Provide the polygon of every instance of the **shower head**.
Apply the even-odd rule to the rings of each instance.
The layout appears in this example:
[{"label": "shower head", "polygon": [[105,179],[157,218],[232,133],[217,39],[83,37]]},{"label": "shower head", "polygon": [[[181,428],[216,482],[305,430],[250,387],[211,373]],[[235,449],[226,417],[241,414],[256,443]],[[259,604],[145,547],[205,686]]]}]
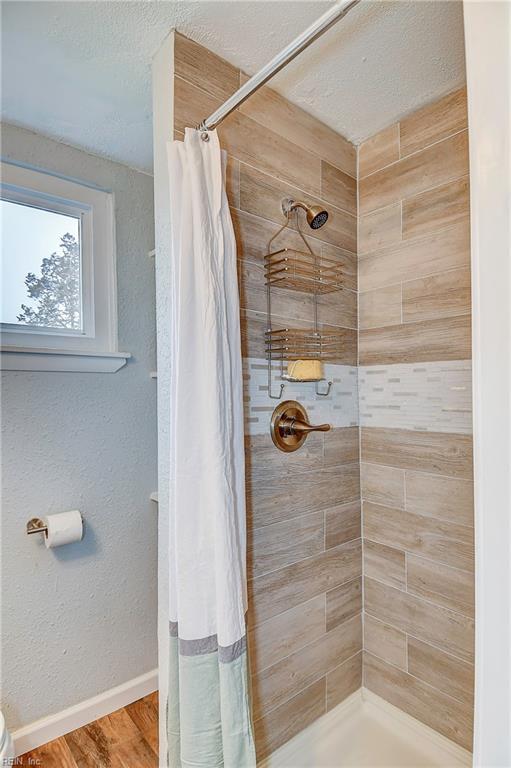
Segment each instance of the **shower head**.
[{"label": "shower head", "polygon": [[313,205],[311,206],[301,201],[296,201],[292,199],[285,199],[282,203],[282,208],[285,215],[289,216],[290,213],[298,208],[302,208],[306,213],[306,218],[309,225],[312,229],[318,229],[324,225],[328,219],[329,214],[325,209],[318,205]]},{"label": "shower head", "polygon": [[307,209],[306,217],[310,227],[313,229],[319,229],[325,224],[328,219],[329,213],[320,206],[312,206]]}]

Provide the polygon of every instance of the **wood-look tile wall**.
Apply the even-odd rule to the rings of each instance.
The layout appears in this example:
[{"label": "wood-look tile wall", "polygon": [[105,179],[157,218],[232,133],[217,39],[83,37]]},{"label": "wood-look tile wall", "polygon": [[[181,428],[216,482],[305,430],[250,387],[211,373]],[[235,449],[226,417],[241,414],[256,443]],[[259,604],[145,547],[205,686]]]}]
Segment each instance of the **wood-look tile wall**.
[{"label": "wood-look tile wall", "polygon": [[[306,448],[291,457],[276,452],[267,434],[246,435],[248,523],[249,623],[256,737],[259,757],[270,753],[361,685],[364,665],[364,685],[463,746],[470,749],[472,720],[474,601],[471,437],[465,434],[369,427],[361,429],[361,474],[358,427],[349,427],[309,437]],[[359,150],[359,207],[357,223],[357,161],[355,148],[343,138],[266,87],[219,126],[220,143],[228,152],[227,188],[238,245],[243,354],[252,358],[264,358],[263,334],[265,327],[262,263],[268,241],[281,224],[280,201],[286,195],[323,203],[331,213],[327,226],[307,236],[312,247],[343,264],[346,290],[336,298],[325,297],[320,307],[320,322],[343,329],[345,344],[339,364],[391,367],[396,364],[470,359],[470,272],[466,98],[462,89],[369,139]],[[175,135],[178,139],[236,90],[245,75],[196,43],[175,35]],[[276,314],[289,324],[304,325],[311,321],[311,304],[304,295],[284,291]],[[281,242],[292,247],[299,242],[292,227]],[[361,609],[365,600],[364,651],[362,655]],[[362,556],[360,483],[363,497],[363,569]]]},{"label": "wood-look tile wall", "polygon": [[468,144],[466,95],[463,88],[362,143],[359,152],[359,218],[360,360],[361,365],[464,359],[470,358],[470,270]]},{"label": "wood-look tile wall", "polygon": [[[362,685],[362,565],[358,427],[337,428],[326,436],[313,434],[302,451],[288,455],[277,452],[268,434],[246,435],[247,492],[249,533],[248,558],[250,607],[249,638],[253,678],[255,730],[259,758],[265,756]],[[324,204],[331,216],[322,230],[306,233],[312,248],[339,261],[344,266],[346,291],[322,298],[319,310],[320,323],[344,329],[344,351],[337,363],[357,365],[357,214],[356,149],[349,142],[269,89],[264,87],[218,127],[221,144],[228,154],[227,184],[238,247],[243,353],[247,357],[264,358],[265,303],[262,265],[268,241],[282,224],[281,199],[288,196]],[[243,73],[194,42],[176,34],[174,93],[176,138],[182,138],[185,127],[193,127],[231,95],[245,79]],[[302,294],[289,291],[274,299],[275,314],[288,324],[306,325],[312,321],[312,302]],[[281,240],[282,245],[297,245],[299,236],[292,227]]]},{"label": "wood-look tile wall", "polygon": [[[361,484],[363,504],[364,598],[364,685],[468,750],[472,744],[474,611],[474,547],[472,465],[472,438],[468,434],[364,426],[361,430]],[[393,381],[399,364],[426,362],[470,360],[470,274],[468,144],[465,90],[458,90],[362,143],[359,152],[359,364],[376,367]],[[398,409],[403,400],[418,393],[402,391],[388,407]]]}]

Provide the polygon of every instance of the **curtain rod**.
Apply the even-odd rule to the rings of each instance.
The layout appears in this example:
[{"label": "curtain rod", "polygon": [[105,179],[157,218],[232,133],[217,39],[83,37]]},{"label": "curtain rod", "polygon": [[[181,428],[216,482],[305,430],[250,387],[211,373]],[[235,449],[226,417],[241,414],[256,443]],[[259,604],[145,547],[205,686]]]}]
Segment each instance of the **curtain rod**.
[{"label": "curtain rod", "polygon": [[199,129],[205,131],[213,130],[232,112],[277,73],[358,4],[361,0],[341,0],[329,9],[258,72],[253,76],[207,118],[200,123]]}]

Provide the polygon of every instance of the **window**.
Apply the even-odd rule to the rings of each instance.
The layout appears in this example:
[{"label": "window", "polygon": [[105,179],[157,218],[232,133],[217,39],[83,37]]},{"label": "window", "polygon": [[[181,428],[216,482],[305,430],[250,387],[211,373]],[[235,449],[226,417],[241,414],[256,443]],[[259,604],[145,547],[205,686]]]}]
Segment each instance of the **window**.
[{"label": "window", "polygon": [[62,213],[3,198],[0,202],[0,213],[2,224],[2,268],[3,272],[2,289],[1,322],[5,330],[10,325],[12,330],[22,327],[32,330],[43,329],[50,331],[83,331],[81,238],[80,227],[82,217],[78,214]]},{"label": "window", "polygon": [[9,370],[82,370],[113,372],[123,366],[129,355],[117,352],[117,320],[113,212],[112,196],[107,192],[37,171],[2,162],[2,176],[0,210],[1,232],[1,294],[0,317],[2,337],[2,368]]}]

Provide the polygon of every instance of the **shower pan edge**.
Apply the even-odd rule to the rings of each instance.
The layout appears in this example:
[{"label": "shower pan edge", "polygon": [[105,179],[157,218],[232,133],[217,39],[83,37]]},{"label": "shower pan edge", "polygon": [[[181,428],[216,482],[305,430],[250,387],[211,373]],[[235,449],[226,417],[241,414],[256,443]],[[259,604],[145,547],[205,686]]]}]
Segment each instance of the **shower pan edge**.
[{"label": "shower pan edge", "polygon": [[259,763],[259,768],[340,768],[409,768],[410,764],[417,768],[457,768],[461,766],[472,766],[472,754],[363,686],[334,708],[319,718]]}]

